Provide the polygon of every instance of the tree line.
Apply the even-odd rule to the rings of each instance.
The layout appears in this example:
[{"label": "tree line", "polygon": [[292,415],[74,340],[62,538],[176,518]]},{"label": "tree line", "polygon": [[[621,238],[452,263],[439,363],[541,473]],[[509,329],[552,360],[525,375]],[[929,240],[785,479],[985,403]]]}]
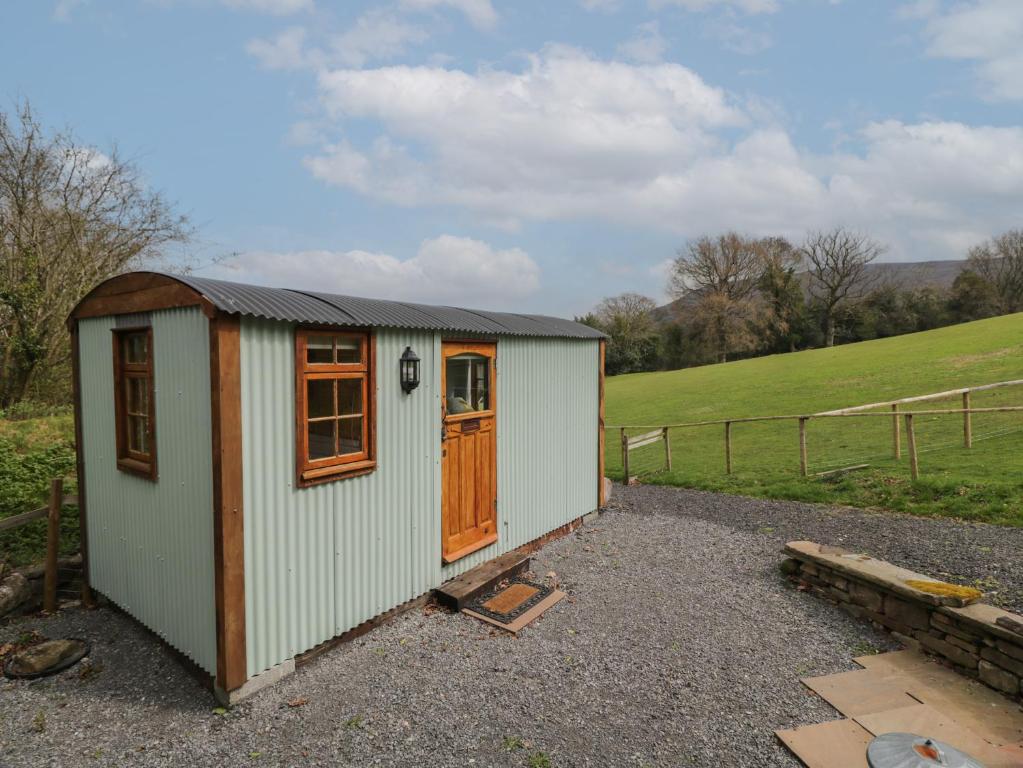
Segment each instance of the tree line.
[{"label": "tree line", "polygon": [[605,368],[611,374],[678,368],[910,333],[1023,310],[1023,230],[1011,230],[973,247],[951,286],[907,286],[889,278],[877,261],[886,251],[885,246],[868,235],[841,226],[828,230],[809,232],[798,246],[781,237],[752,238],[733,232],[697,238],[680,249],[669,270],[667,291],[674,301],[663,309],[652,299],[632,292],[606,298],[590,313],[578,320],[609,334]]},{"label": "tree line", "polygon": [[0,111],[0,411],[7,412],[27,398],[54,403],[70,402],[70,343],[65,321],[75,303],[90,289],[107,277],[160,262],[168,245],[187,242],[194,234],[186,217],[175,213],[164,197],[146,186],[137,167],[114,150],[103,153],[79,141],[68,131],[46,131],[27,102],[8,113]]}]

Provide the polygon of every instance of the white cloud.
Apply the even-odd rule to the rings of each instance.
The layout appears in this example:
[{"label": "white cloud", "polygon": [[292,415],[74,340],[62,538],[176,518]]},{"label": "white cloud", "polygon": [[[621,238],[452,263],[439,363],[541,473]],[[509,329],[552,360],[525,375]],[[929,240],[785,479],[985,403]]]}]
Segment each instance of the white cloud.
[{"label": "white cloud", "polygon": [[490,29],[497,25],[498,15],[492,5],[490,0],[401,0],[402,7],[413,10],[429,10],[441,7],[449,7],[457,10],[464,14],[469,21],[476,27],[480,29]]},{"label": "white cloud", "polygon": [[773,45],[773,40],[770,34],[762,30],[758,30],[730,19],[722,19],[709,23],[706,27],[704,33],[706,37],[717,40],[727,49],[743,55],[752,55],[762,52]]},{"label": "white cloud", "polygon": [[411,207],[455,206],[507,227],[522,221],[594,218],[686,235],[725,228],[798,237],[805,228],[841,223],[866,228],[893,243],[892,256],[961,256],[943,249],[965,231],[994,231],[1016,223],[1023,190],[1023,128],[987,128],[948,122],[878,122],[850,132],[843,151],[817,156],[796,147],[769,110],[739,103],[678,64],[636,65],[598,60],[573,48],[552,47],[532,56],[521,72],[484,68],[473,72],[422,66],[322,72],[318,84],[325,117],[342,136],[350,123],[377,128],[369,142],[339,137],[305,160],[316,178],[385,201]]},{"label": "white cloud", "polygon": [[775,13],[780,7],[780,0],[650,0],[651,7],[660,8],[671,6],[679,7],[689,11],[704,11],[717,8],[723,8],[735,10],[751,14]]},{"label": "white cloud", "polygon": [[75,9],[85,3],[85,0],[58,0],[53,9],[51,16],[53,20],[62,23],[70,23],[72,20],[72,15]]},{"label": "white cloud", "polygon": [[972,2],[958,3],[945,12],[937,3],[919,2],[903,7],[903,15],[925,20],[924,34],[928,42],[928,54],[935,57],[974,61],[989,98],[1006,101],[1023,100],[1023,3],[1018,0],[972,0]]},{"label": "white cloud", "polygon": [[658,21],[651,21],[637,25],[635,35],[617,46],[617,50],[620,56],[642,63],[652,63],[660,61],[667,48],[667,42],[660,31]]},{"label": "white cloud", "polygon": [[302,27],[294,27],[284,30],[274,39],[252,39],[247,44],[245,49],[267,69],[317,69],[330,65],[360,67],[372,60],[392,59],[405,53],[409,46],[424,42],[429,36],[424,28],[410,23],[391,11],[371,10],[358,17],[351,27],[339,34],[323,37],[319,46],[309,44],[307,30]]},{"label": "white cloud", "polygon": [[229,7],[241,10],[247,10],[276,15],[287,15],[312,9],[314,0],[222,0],[223,3]]},{"label": "white cloud", "polygon": [[588,11],[595,12],[611,13],[620,9],[621,5],[621,0],[578,0],[580,6]]},{"label": "white cloud", "polygon": [[352,27],[333,39],[332,46],[338,60],[343,63],[352,66],[361,66],[369,59],[389,59],[404,53],[409,45],[424,42],[429,35],[423,28],[406,21],[390,11],[370,10],[361,16]]},{"label": "white cloud", "polygon": [[314,250],[284,253],[264,252],[246,252],[217,270],[218,274],[233,279],[316,291],[418,302],[512,309],[539,290],[541,269],[526,252],[518,248],[496,249],[484,241],[450,235],[442,235],[422,242],[415,256],[403,260],[387,254],[359,250],[343,251]]},{"label": "white cloud", "polygon": [[324,62],[324,56],[321,50],[307,48],[306,43],[307,31],[301,27],[293,27],[284,30],[273,40],[253,39],[246,44],[246,51],[258,60],[264,68],[276,70],[298,69],[321,66]]}]

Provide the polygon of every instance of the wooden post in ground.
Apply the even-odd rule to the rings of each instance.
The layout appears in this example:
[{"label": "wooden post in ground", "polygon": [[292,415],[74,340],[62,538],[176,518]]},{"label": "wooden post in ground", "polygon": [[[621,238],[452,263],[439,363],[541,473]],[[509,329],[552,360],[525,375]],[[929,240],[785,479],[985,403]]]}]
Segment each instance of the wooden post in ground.
[{"label": "wooden post in ground", "polygon": [[964,410],[963,419],[964,447],[968,448],[972,448],[972,425],[970,409],[970,391],[965,391],[962,395],[962,406]]},{"label": "wooden post in ground", "polygon": [[60,532],[60,516],[62,501],[62,479],[56,478],[51,481],[51,486],[48,513],[47,545],[44,584],[44,610],[51,613],[55,612],[57,604],[56,598],[58,574],[57,568]]},{"label": "wooden post in ground", "polygon": [[630,481],[629,476],[629,450],[628,439],[625,428],[621,428],[622,459],[624,475],[624,485],[628,486]]},{"label": "wooden post in ground", "polygon": [[731,433],[731,422],[725,421],[725,447],[726,469],[727,474],[732,474],[732,456]]},{"label": "wooden post in ground", "polygon": [[905,414],[907,440],[909,449],[911,476],[914,481],[918,479],[919,473],[917,447],[913,423],[913,414]]},{"label": "wooden post in ground", "polygon": [[899,414],[899,407],[897,403],[891,404],[892,418],[893,452],[894,460],[901,460],[901,440]]},{"label": "wooden post in ground", "polygon": [[672,461],[670,441],[669,433],[669,429],[667,426],[663,428],[663,435],[666,460],[666,467],[669,472],[672,470]]},{"label": "wooden post in ground", "polygon": [[806,427],[807,417],[799,417],[799,434],[800,456],[800,465],[801,475],[806,477],[808,473],[807,444],[806,441]]}]

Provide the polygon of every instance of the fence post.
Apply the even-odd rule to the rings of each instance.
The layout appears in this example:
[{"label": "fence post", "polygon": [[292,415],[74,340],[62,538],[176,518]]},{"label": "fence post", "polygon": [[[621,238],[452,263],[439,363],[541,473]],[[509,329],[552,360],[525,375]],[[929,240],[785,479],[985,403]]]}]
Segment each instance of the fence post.
[{"label": "fence post", "polygon": [[50,496],[48,510],[47,548],[44,581],[44,611],[51,613],[56,610],[57,573],[60,527],[60,516],[62,501],[62,479],[56,478],[51,481]]},{"label": "fence post", "polygon": [[962,402],[964,411],[963,416],[964,445],[967,449],[972,448],[972,425],[970,409],[970,393],[968,390],[962,394]]},{"label": "fence post", "polygon": [[731,434],[731,422],[727,421],[725,423],[725,448],[726,470],[727,475],[732,473],[732,457]]},{"label": "fence post", "polygon": [[808,473],[807,447],[806,438],[806,427],[807,417],[799,417],[799,433],[800,455],[800,467],[801,475],[805,477]]},{"label": "fence post", "polygon": [[907,440],[909,449],[911,476],[914,481],[918,479],[919,471],[916,439],[913,424],[913,414],[905,414]]},{"label": "fence post", "polygon": [[623,471],[624,471],[624,485],[628,486],[630,481],[629,474],[629,453],[628,438],[624,427],[620,429],[621,434]]},{"label": "fence post", "polygon": [[672,470],[672,461],[670,441],[669,433],[669,429],[666,425],[663,429],[663,435],[666,458],[666,465],[669,472]]},{"label": "fence post", "polygon": [[893,455],[895,460],[901,460],[901,430],[899,418],[899,407],[897,403],[891,404],[892,418],[893,448]]}]

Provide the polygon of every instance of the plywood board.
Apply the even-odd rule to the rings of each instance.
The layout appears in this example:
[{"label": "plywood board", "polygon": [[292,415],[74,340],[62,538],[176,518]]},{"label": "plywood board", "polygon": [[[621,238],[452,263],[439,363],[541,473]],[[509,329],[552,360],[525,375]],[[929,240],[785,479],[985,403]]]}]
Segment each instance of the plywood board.
[{"label": "plywood board", "polygon": [[567,596],[565,592],[555,589],[550,595],[521,615],[512,622],[506,624],[484,615],[468,609],[463,609],[463,613],[510,632],[516,634],[523,628],[532,622],[554,605]]},{"label": "plywood board", "polygon": [[875,656],[859,657],[855,660],[871,672],[895,685],[901,685],[911,696],[945,714],[986,740],[997,745],[1023,745],[1023,710],[1019,704],[976,681],[969,679],[915,651],[900,651]]},{"label": "plywood board", "polygon": [[867,768],[866,749],[872,737],[870,733],[860,725],[849,719],[844,719],[788,730],[776,731],[776,736],[809,768]]},{"label": "plywood board", "polygon": [[912,733],[942,741],[977,759],[988,768],[1020,768],[1019,755],[992,745],[945,713],[925,704],[859,716],[853,719],[875,736],[891,732]]},{"label": "plywood board", "polygon": [[863,669],[843,673],[803,679],[802,683],[817,693],[842,714],[850,717],[913,705],[921,702],[909,695],[900,681],[894,681],[871,670]]}]

